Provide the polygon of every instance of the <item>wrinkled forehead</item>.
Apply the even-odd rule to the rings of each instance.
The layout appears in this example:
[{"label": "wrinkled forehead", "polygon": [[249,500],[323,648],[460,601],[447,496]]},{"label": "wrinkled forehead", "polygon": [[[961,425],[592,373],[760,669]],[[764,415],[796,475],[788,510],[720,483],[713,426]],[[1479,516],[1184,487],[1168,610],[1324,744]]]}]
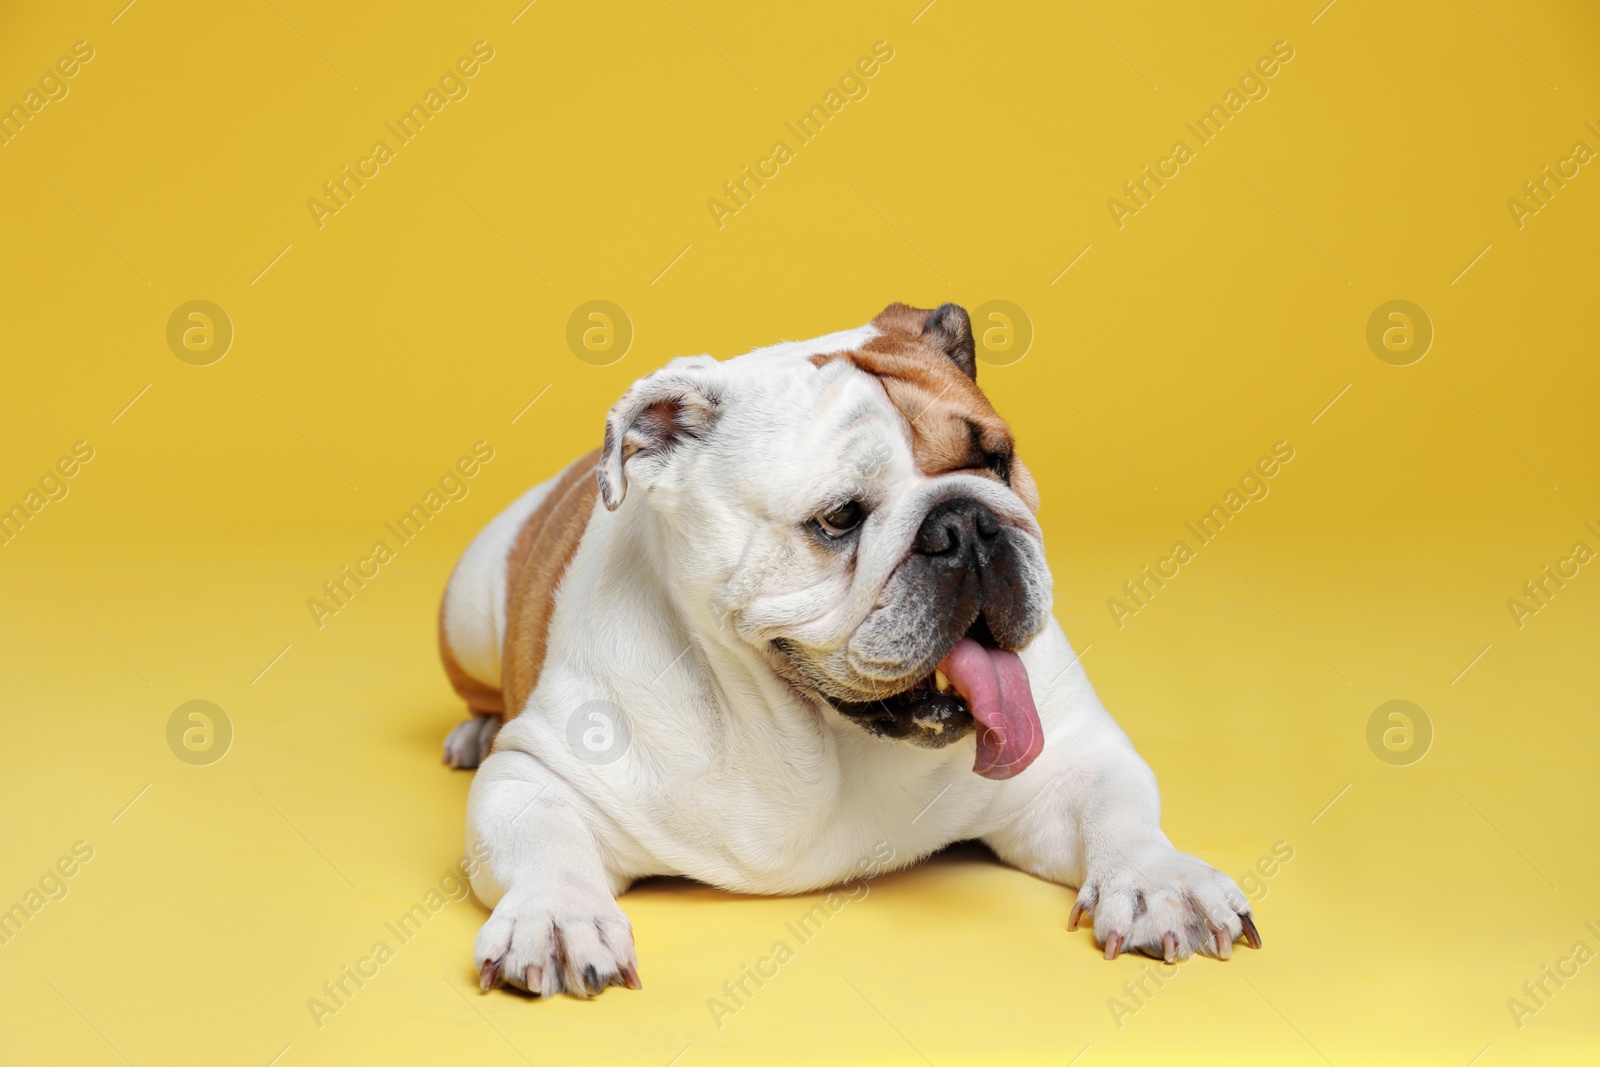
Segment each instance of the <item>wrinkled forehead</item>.
[{"label": "wrinkled forehead", "polygon": [[739,383],[733,391],[739,403],[727,405],[720,417],[714,450],[723,469],[734,474],[745,498],[786,513],[786,502],[805,509],[816,505],[816,494],[833,495],[858,487],[865,493],[876,480],[910,477],[915,471],[910,439],[901,415],[878,383],[846,362],[824,366],[815,365],[803,354],[757,351],[724,363],[727,373]]},{"label": "wrinkled forehead", "polygon": [[927,477],[987,467],[994,456],[1009,456],[1015,446],[1010,430],[972,379],[952,361],[908,331],[880,328],[876,334],[852,350],[810,357],[819,368],[835,369],[843,363],[875,386],[904,427],[916,468]]},{"label": "wrinkled forehead", "polygon": [[[762,449],[767,456],[784,458],[777,466],[809,481],[868,483],[884,477],[909,476],[918,468],[914,458],[913,437],[901,412],[877,379],[860,371],[846,359],[818,364],[802,359],[789,363],[789,373],[763,376],[764,399],[746,414],[752,420],[746,431],[765,439]],[[784,484],[783,490],[799,488]]]}]

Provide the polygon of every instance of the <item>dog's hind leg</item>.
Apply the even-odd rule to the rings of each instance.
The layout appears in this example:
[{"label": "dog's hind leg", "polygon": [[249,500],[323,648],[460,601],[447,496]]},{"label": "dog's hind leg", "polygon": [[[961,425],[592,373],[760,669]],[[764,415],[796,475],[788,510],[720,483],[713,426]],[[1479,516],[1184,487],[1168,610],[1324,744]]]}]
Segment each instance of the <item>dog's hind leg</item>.
[{"label": "dog's hind leg", "polygon": [[475,769],[486,759],[502,724],[502,718],[496,714],[479,714],[475,713],[452,729],[443,743],[443,761],[453,769]]}]

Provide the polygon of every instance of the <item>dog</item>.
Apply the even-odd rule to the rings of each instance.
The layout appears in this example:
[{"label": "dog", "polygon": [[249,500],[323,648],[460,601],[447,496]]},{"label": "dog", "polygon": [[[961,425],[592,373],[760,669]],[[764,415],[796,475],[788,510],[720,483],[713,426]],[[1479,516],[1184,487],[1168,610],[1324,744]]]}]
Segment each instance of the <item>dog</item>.
[{"label": "dog", "polygon": [[758,349],[730,360],[683,356],[634,383],[607,414],[602,447],[523,495],[474,539],[449,578],[440,613],[440,645],[447,676],[472,713],[445,741],[445,762],[476,771],[466,810],[473,892],[493,911],[476,938],[474,962],[484,990],[505,984],[539,995],[591,996],[612,985],[641,988],[631,925],[615,899],[637,878],[676,874],[745,894],[798,894],[913,863],[958,840],[980,839],[1005,863],[1079,891],[1066,928],[1089,914],[1106,960],[1130,949],[1172,962],[1198,953],[1227,960],[1237,939],[1261,947],[1249,903],[1230,878],[1173,846],[1162,832],[1155,777],[1100,701],[1053,615],[1034,482],[1007,426],[980,390],[969,314],[953,303],[929,311],[893,303],[864,327]]}]

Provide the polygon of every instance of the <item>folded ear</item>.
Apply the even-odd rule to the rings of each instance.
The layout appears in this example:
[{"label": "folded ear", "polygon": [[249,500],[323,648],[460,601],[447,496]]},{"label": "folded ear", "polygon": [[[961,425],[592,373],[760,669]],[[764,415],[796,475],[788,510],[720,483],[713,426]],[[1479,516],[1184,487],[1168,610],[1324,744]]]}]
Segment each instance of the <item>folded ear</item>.
[{"label": "folded ear", "polygon": [[957,304],[947,303],[931,311],[897,303],[890,305],[873,320],[873,324],[882,332],[907,338],[916,342],[949,360],[970,378],[976,380],[975,344],[967,311]]},{"label": "folded ear", "polygon": [[955,303],[946,303],[928,314],[924,326],[924,339],[931,343],[960,368],[969,378],[976,379],[975,341],[972,334],[969,314],[965,309]]},{"label": "folded ear", "polygon": [[719,363],[708,355],[676,358],[665,367],[635,382],[608,413],[601,455],[597,471],[601,498],[607,510],[617,510],[625,497],[629,464],[664,459],[673,449],[699,438],[714,422],[721,404]]}]

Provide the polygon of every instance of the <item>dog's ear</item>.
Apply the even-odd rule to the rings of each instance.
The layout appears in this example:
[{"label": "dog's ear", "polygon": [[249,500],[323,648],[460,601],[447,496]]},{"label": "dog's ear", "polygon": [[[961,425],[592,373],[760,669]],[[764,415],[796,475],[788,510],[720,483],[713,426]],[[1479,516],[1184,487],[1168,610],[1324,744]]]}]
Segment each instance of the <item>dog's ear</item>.
[{"label": "dog's ear", "polygon": [[947,358],[971,379],[976,380],[975,345],[968,312],[957,304],[947,303],[932,311],[916,308],[900,303],[890,305],[873,320],[873,324],[883,333],[911,339]]},{"label": "dog's ear", "polygon": [[940,350],[970,378],[975,380],[977,371],[975,356],[975,346],[969,314],[965,309],[955,303],[946,303],[928,314],[924,324],[923,334],[924,340]]},{"label": "dog's ear", "polygon": [[628,464],[662,457],[686,442],[697,439],[713,424],[722,401],[717,361],[707,355],[677,358],[665,367],[635,382],[608,413],[601,455],[597,471],[601,498],[606,508],[613,511],[623,503],[627,487]]}]

